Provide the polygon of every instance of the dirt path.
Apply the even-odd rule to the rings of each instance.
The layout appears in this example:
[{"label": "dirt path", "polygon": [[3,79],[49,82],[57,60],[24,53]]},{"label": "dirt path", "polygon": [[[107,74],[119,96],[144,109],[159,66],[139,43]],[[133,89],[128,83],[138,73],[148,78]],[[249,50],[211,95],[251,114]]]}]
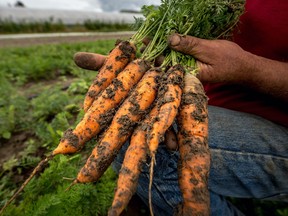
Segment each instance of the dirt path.
[{"label": "dirt path", "polygon": [[109,32],[105,33],[95,32],[82,32],[84,33],[78,32],[72,33],[60,33],[26,34],[0,35],[0,48],[11,47],[22,47],[34,45],[45,44],[52,44],[82,42],[99,40],[116,39],[127,39],[134,34],[131,32]]}]

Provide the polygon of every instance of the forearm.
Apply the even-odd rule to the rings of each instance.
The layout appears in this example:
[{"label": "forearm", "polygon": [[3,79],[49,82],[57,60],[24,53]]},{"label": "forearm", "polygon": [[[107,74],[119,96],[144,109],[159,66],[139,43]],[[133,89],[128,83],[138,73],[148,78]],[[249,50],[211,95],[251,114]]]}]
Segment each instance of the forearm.
[{"label": "forearm", "polygon": [[265,58],[246,52],[245,58],[244,62],[246,66],[245,69],[246,77],[245,75],[242,83],[256,90],[272,96],[276,98],[280,99],[288,103],[288,62],[283,62],[272,60]]}]

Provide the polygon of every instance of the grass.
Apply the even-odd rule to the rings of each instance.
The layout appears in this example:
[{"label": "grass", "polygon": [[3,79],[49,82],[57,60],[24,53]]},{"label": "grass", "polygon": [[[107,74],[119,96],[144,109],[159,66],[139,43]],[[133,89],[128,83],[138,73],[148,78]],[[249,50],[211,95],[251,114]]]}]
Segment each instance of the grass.
[{"label": "grass", "polygon": [[[10,48],[0,49],[1,60],[0,65],[0,152],[5,152],[0,159],[0,207],[2,207],[41,159],[49,152],[56,147],[62,134],[66,129],[75,125],[83,115],[81,107],[87,89],[96,73],[78,68],[73,62],[73,54],[79,51],[86,51],[107,54],[114,45],[115,40],[100,41],[70,44],[48,45],[19,48]],[[95,140],[91,140],[85,147],[82,152],[71,156],[57,156],[42,173],[33,179],[18,199],[7,210],[4,215],[34,215],[105,215],[111,203],[116,176],[110,168],[97,184],[77,185],[68,192],[63,191],[72,182],[63,178],[74,178],[95,144]],[[257,201],[255,200],[231,199],[232,202],[248,215],[266,216],[274,215],[283,216],[288,215],[288,208],[282,203]]]}]

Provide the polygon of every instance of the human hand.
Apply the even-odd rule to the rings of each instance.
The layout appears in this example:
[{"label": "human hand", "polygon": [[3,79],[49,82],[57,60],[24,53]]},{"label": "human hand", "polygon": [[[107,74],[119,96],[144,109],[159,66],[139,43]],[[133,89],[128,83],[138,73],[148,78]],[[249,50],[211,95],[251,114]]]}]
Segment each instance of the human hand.
[{"label": "human hand", "polygon": [[192,55],[197,61],[197,65],[199,69],[199,74],[196,76],[203,82],[221,82],[240,83],[248,77],[246,77],[247,71],[247,60],[248,56],[246,51],[245,51],[239,46],[235,43],[225,40],[207,40],[194,37],[190,36],[181,36],[177,34],[172,34],[168,39],[168,43],[171,49],[178,51],[185,54]]},{"label": "human hand", "polygon": [[78,52],[74,55],[73,59],[76,65],[83,69],[92,70],[96,71],[100,69],[104,63],[106,58],[106,56],[99,54],[95,53],[83,52]]}]

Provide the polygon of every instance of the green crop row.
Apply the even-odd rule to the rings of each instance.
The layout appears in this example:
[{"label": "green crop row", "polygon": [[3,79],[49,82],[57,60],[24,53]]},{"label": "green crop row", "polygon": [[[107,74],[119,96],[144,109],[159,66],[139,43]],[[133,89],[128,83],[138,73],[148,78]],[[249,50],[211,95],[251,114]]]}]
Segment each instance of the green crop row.
[{"label": "green crop row", "polygon": [[82,32],[89,31],[99,31],[103,32],[120,31],[126,31],[131,30],[131,25],[126,23],[108,23],[100,21],[94,20],[85,20],[83,24],[66,25],[60,20],[54,21],[52,18],[46,21],[29,21],[15,22],[9,19],[0,19],[0,34],[29,33],[38,33],[61,32],[73,32],[78,31]]}]

